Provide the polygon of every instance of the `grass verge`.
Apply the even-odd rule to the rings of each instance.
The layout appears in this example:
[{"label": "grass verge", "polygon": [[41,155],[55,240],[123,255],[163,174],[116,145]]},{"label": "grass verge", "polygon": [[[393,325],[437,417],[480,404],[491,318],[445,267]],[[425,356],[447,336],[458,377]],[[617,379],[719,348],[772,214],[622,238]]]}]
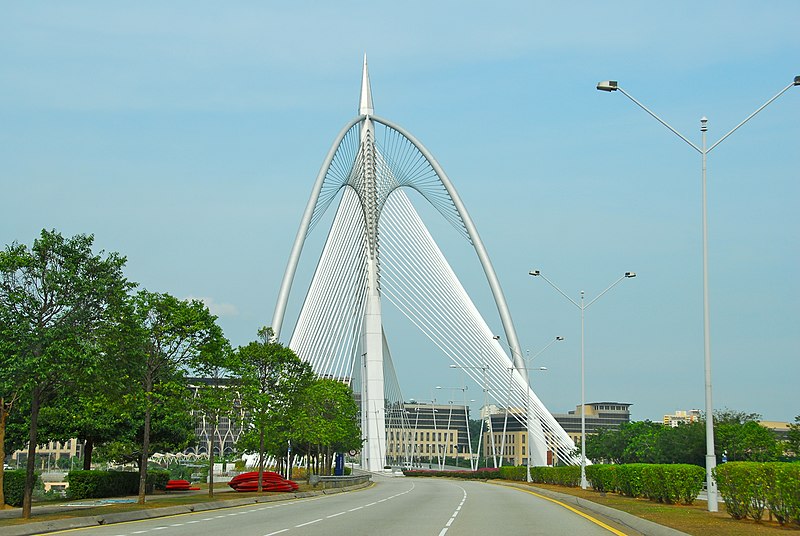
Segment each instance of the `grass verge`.
[{"label": "grass verge", "polygon": [[696,501],[692,506],[662,504],[643,499],[635,499],[611,493],[600,493],[589,490],[534,483],[533,488],[540,488],[575,496],[625,512],[692,535],[703,536],[775,536],[800,534],[800,529],[797,525],[782,527],[776,522],[767,520],[757,523],[751,520],[736,520],[730,517],[725,510],[724,504],[720,504],[720,512],[708,513],[706,501]]}]

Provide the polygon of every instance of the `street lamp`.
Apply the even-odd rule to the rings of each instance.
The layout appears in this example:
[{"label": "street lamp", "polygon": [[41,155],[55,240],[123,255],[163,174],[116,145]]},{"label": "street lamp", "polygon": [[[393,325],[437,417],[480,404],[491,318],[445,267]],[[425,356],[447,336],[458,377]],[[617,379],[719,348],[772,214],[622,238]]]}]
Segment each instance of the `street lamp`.
[{"label": "street lamp", "polygon": [[[531,426],[532,414],[530,404],[530,393],[526,393],[526,417],[527,453],[526,482],[532,482],[531,471],[532,443]],[[566,340],[563,336],[557,336],[532,356],[525,358],[525,366],[528,388],[532,390],[530,378],[530,374],[529,363],[549,348],[553,343]],[[539,370],[545,371],[547,367],[540,367]]]},{"label": "street lamp", "polygon": [[[471,436],[469,426],[469,419],[467,406],[466,391],[468,387],[465,385],[462,387],[448,387],[436,386],[436,390],[441,390],[462,391],[463,399],[465,421],[469,452],[470,456],[470,469],[474,470],[472,463],[472,453]],[[471,402],[475,402],[472,399]],[[458,458],[456,455],[456,461]]]},{"label": "street lamp", "polygon": [[[484,394],[483,405],[484,411],[487,411],[488,423],[488,432],[492,437],[491,422],[491,417],[486,409],[488,404],[488,395],[487,374],[488,364],[479,367],[469,366],[463,366],[455,364],[451,364],[449,368],[467,370],[481,370],[483,383],[482,388]],[[477,447],[477,458],[475,466],[475,469],[478,469],[481,453],[481,447],[483,435],[483,430],[484,418],[481,414],[481,427],[479,433],[479,441]],[[493,442],[493,454],[495,454],[495,467],[496,465],[496,454],[494,451],[494,440]],[[494,339],[498,340],[499,336],[495,336]],[[470,453],[470,458],[472,462],[472,453]]]},{"label": "street lamp", "polygon": [[617,81],[604,81],[597,84],[597,90],[608,92],[618,91],[646,112],[669,130],[680,138],[701,155],[702,211],[703,282],[703,314],[704,336],[705,390],[706,420],[706,478],[708,494],[708,511],[713,512],[718,511],[717,487],[712,475],[716,462],[714,447],[713,414],[711,373],[710,324],[708,281],[708,236],[707,213],[706,163],[708,154],[723,141],[784,93],[794,86],[800,86],[800,76],[795,76],[793,81],[709,147],[706,147],[707,117],[702,117],[700,121],[701,139],[701,148],[695,144],[620,87]]},{"label": "street lamp", "polygon": [[529,271],[530,276],[540,277],[574,305],[580,309],[581,313],[581,489],[587,489],[588,485],[585,472],[586,463],[585,444],[586,440],[585,425],[585,373],[584,324],[585,310],[624,279],[637,277],[634,272],[626,272],[603,291],[593,299],[586,303],[584,299],[585,293],[581,290],[580,297],[580,303],[576,302],[538,270]]}]

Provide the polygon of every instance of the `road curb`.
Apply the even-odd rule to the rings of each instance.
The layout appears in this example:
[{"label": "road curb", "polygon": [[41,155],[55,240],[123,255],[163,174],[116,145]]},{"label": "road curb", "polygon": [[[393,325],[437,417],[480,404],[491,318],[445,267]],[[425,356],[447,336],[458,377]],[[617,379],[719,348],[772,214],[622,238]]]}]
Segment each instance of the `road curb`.
[{"label": "road curb", "polygon": [[677,530],[633,515],[628,513],[575,496],[537,487],[497,481],[491,483],[527,490],[533,490],[537,493],[555,500],[591,511],[622,525],[626,526],[647,536],[691,536],[686,533]]}]

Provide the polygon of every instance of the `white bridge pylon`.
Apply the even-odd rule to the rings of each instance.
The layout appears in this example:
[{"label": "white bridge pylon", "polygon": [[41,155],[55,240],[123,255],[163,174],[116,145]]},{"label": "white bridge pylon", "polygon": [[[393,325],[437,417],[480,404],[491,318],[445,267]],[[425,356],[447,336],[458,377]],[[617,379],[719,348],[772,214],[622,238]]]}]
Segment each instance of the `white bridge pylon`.
[{"label": "white bridge pylon", "polygon": [[[546,465],[548,449],[561,463],[578,464],[572,441],[530,388],[517,336],[501,287],[480,237],[452,183],[430,153],[416,138],[394,123],[374,115],[367,63],[364,57],[359,114],[341,130],[323,162],[304,213],[284,275],[272,322],[275,338],[280,336],[289,296],[305,240],[334,201],[340,199],[327,239],[288,345],[321,376],[360,383],[362,418],[362,468],[379,472],[387,463],[387,422],[393,414],[402,414],[402,399],[394,380],[394,371],[382,323],[381,310],[384,298],[401,312],[430,339],[451,362],[461,368],[499,405],[522,409],[508,414],[524,425],[531,418],[531,465]],[[405,187],[420,193],[474,247],[494,298],[511,355],[500,344],[466,292],[405,193]],[[396,426],[409,429],[401,420]]]}]

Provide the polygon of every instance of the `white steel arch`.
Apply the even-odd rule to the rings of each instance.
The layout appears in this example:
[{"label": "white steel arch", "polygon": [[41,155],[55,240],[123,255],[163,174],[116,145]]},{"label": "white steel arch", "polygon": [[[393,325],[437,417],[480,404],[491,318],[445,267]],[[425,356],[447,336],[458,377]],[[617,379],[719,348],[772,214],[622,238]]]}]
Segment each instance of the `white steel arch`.
[{"label": "white steel arch", "polygon": [[[456,189],[432,154],[413,135],[388,120],[375,116],[365,57],[359,114],[340,131],[320,168],[292,248],[271,324],[276,337],[280,335],[291,289],[306,237],[332,202],[341,194],[339,207],[289,345],[304,359],[310,360],[318,374],[341,378],[361,378],[362,430],[367,437],[362,464],[369,470],[380,470],[385,463],[385,399],[383,369],[388,357],[381,318],[381,296],[388,298],[453,361],[485,389],[498,393],[504,390],[503,400],[524,407],[532,403],[533,464],[546,464],[546,449],[554,450],[559,460],[576,464],[573,454],[574,444],[529,387],[517,335],[499,281],[479,235]],[[470,299],[401,188],[414,188],[469,240],[477,253],[496,304],[512,356],[507,356]]]}]

